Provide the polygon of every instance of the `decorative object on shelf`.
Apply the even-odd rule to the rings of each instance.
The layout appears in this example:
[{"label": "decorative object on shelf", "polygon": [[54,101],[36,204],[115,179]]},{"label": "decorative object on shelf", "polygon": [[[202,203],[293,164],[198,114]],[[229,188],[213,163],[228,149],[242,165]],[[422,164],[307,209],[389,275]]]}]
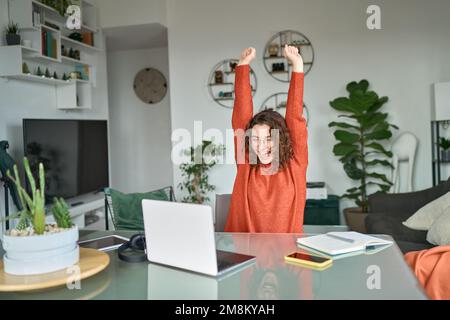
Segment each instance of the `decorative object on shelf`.
[{"label": "decorative object on shelf", "polygon": [[234,61],[231,61],[229,62],[230,72],[235,72],[235,70],[237,66],[238,63]]},{"label": "decorative object on shelf", "polygon": [[82,35],[82,42],[88,45],[93,46],[94,46],[94,40],[93,33],[91,32],[84,32],[80,35]]},{"label": "decorative object on shelf", "polygon": [[41,69],[39,65],[37,68],[36,75],[40,77],[43,77],[44,75],[44,74]]},{"label": "decorative object on shelf", "polygon": [[6,30],[6,39],[7,45],[11,46],[14,45],[20,45],[21,43],[21,37],[19,33],[19,27],[18,23],[11,22],[7,25]]},{"label": "decorative object on shelf", "polygon": [[442,149],[441,152],[441,159],[446,162],[450,161],[450,140],[443,137],[441,137],[439,143],[440,148]]},{"label": "decorative object on shelf", "polygon": [[56,70],[53,74],[53,79],[59,79],[58,74],[57,76]]},{"label": "decorative object on shelf", "polygon": [[73,52],[73,59],[80,60],[80,50],[75,49]]},{"label": "decorative object on shelf", "polygon": [[[216,64],[211,71],[208,80],[208,90],[210,95],[213,100],[221,106],[227,108],[233,108],[233,98],[234,94],[233,90],[234,86],[235,69],[236,69],[238,63],[238,59],[225,59]],[[250,68],[250,83],[252,90],[252,95],[254,95],[256,91],[257,87],[257,80],[254,71]],[[218,76],[220,79],[220,74],[222,78],[222,82],[216,82]]]},{"label": "decorative object on shelf", "polygon": [[55,225],[46,225],[45,200],[45,175],[43,163],[39,163],[39,178],[37,182],[34,178],[27,158],[24,158],[24,167],[31,193],[30,195],[22,185],[17,166],[14,164],[14,178],[8,170],[7,175],[17,187],[23,210],[9,217],[9,219],[19,219],[17,227],[7,232],[3,238],[3,248],[6,253],[4,257],[4,271],[9,274],[22,275],[42,274],[66,268],[79,262],[79,249],[77,245],[78,237],[78,228],[72,224],[67,204],[61,199],[55,199],[51,210],[56,221]]},{"label": "decorative object on shelf", "polygon": [[155,104],[161,101],[165,96],[167,92],[167,81],[165,77],[159,70],[152,68],[145,68],[137,73],[134,80],[133,87],[135,92],[137,96],[142,102],[150,104]]},{"label": "decorative object on shelf", "polygon": [[223,84],[224,81],[223,72],[222,70],[216,70],[215,73],[215,84]]},{"label": "decorative object on shelf", "polygon": [[[282,115],[285,118],[286,110],[288,93],[286,92],[279,92],[274,94],[273,94],[264,100],[260,107],[259,111],[261,111],[269,109],[276,111]],[[310,119],[309,112],[307,105],[304,102],[303,107],[303,116],[305,119],[308,127]]]},{"label": "decorative object on shelf", "polygon": [[75,80],[79,79],[83,79],[82,78],[81,72],[77,71],[73,71],[71,72],[70,73],[70,78]]},{"label": "decorative object on shelf", "polygon": [[67,73],[63,73],[62,80],[64,81],[68,81],[71,79],[65,74]]},{"label": "decorative object on shelf", "polygon": [[279,51],[280,47],[279,44],[275,43],[273,43],[269,45],[268,52],[270,57],[277,57],[279,55]]},{"label": "decorative object on shelf", "polygon": [[67,57],[68,55],[67,49],[66,49],[64,45],[61,45],[61,55]]},{"label": "decorative object on shelf", "polygon": [[273,63],[272,66],[272,72],[280,72],[285,71],[285,64],[283,63]]},{"label": "decorative object on shelf", "polygon": [[71,33],[68,37],[69,38],[76,41],[81,42],[83,42],[83,37],[81,33],[79,32],[75,32]]},{"label": "decorative object on shelf", "polygon": [[[181,164],[180,168],[184,181],[177,186],[183,191],[186,190],[189,194],[183,198],[183,202],[202,204],[209,201],[208,193],[215,190],[215,186],[210,184],[208,180],[208,171],[212,169],[217,164],[219,157],[223,155],[225,148],[223,145],[217,145],[210,141],[202,141],[202,144],[195,147],[191,147],[183,152],[187,157],[190,157],[190,162]],[[201,163],[197,163],[193,160],[201,157]]]},{"label": "decorative object on shelf", "polygon": [[[263,57],[264,67],[269,74],[275,79],[282,82],[289,82],[291,75],[291,65],[282,54],[280,49],[275,55],[275,46],[277,45],[282,49],[286,44],[296,46],[302,56],[304,64],[304,72],[306,76],[313,66],[314,60],[314,52],[313,47],[309,39],[300,32],[292,30],[284,30],[286,31],[281,31],[272,36],[267,43],[263,52]],[[281,67],[281,61],[284,61],[284,68]]]},{"label": "decorative object on shelf", "polygon": [[379,166],[392,167],[390,160],[393,154],[385,149],[379,142],[389,140],[392,135],[391,128],[399,129],[398,127],[387,122],[388,113],[384,113],[379,110],[388,101],[388,97],[380,97],[373,91],[368,91],[369,83],[366,79],[359,82],[350,82],[346,88],[350,97],[340,97],[330,102],[330,106],[337,111],[343,113],[340,117],[348,118],[350,122],[331,122],[328,127],[335,128],[334,136],[338,142],[333,149],[334,155],[338,157],[344,168],[345,172],[349,178],[355,181],[359,181],[359,186],[348,189],[341,197],[354,200],[358,208],[348,208],[344,210],[348,225],[351,226],[353,215],[358,219],[359,215],[368,213],[368,199],[369,187],[376,186],[383,192],[387,192],[391,187],[392,183],[384,174],[375,172],[373,168]]},{"label": "decorative object on shelf", "polygon": [[25,74],[31,74],[31,73],[28,66],[26,62],[23,62],[22,67],[22,73]]},{"label": "decorative object on shelf", "polygon": [[48,68],[46,68],[45,73],[46,74],[44,74],[46,78],[51,78],[51,76],[50,72]]}]

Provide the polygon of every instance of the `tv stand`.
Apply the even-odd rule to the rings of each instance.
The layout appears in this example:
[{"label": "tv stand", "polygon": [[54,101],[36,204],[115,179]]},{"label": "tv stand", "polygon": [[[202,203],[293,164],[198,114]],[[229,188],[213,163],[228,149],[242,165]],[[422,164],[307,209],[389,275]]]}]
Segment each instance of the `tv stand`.
[{"label": "tv stand", "polygon": [[[90,212],[95,211],[104,211],[104,194],[97,191],[90,193],[79,196],[65,200],[69,208],[69,211],[72,218],[73,223],[77,225],[79,229],[85,228],[85,215]],[[54,219],[52,215],[47,217],[47,223],[54,223]]]}]

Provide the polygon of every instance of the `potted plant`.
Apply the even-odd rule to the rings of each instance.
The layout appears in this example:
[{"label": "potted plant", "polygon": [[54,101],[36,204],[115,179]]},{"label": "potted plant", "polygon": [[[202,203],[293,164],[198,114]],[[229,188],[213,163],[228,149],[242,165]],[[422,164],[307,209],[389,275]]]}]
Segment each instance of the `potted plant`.
[{"label": "potted plant", "polygon": [[24,157],[24,168],[31,191],[31,195],[22,187],[17,165],[14,166],[14,178],[8,170],[7,175],[17,187],[19,197],[23,210],[12,216],[11,219],[19,219],[18,225],[13,229],[5,233],[2,240],[5,252],[4,259],[4,269],[6,273],[16,275],[31,275],[51,272],[66,268],[79,262],[78,233],[78,227],[72,223],[68,208],[63,199],[55,199],[51,211],[57,224],[46,224],[45,197],[45,174],[42,162],[39,166],[39,185],[37,185],[31,171],[28,159]]},{"label": "potted plant", "polygon": [[[217,156],[223,155],[224,147],[220,145],[216,145],[210,141],[203,141],[201,145],[197,146],[194,150],[193,146],[184,151],[185,155],[190,156],[190,162],[181,164],[180,169],[185,180],[179,184],[179,189],[188,191],[188,195],[184,197],[183,202],[196,203],[201,204],[210,200],[207,196],[208,192],[215,190],[215,186],[209,184],[207,172],[217,164]],[[196,163],[194,160],[196,159],[195,154],[200,152],[201,159],[201,163]]]},{"label": "potted plant", "polygon": [[389,160],[392,156],[391,152],[386,150],[379,142],[392,138],[391,128],[399,129],[398,127],[387,122],[388,114],[380,111],[383,105],[388,101],[388,97],[380,97],[373,91],[368,91],[369,83],[366,79],[358,82],[352,82],[347,85],[348,97],[341,97],[329,102],[332,108],[342,113],[339,117],[347,119],[347,122],[330,122],[329,127],[336,128],[334,135],[337,141],[333,151],[343,165],[345,172],[349,178],[358,182],[358,186],[349,189],[340,198],[347,198],[355,201],[357,208],[346,208],[344,212],[349,227],[353,230],[365,233],[365,218],[369,210],[368,205],[369,188],[376,187],[383,192],[387,192],[393,184],[388,179],[385,174],[376,172],[375,167],[393,167]]},{"label": "potted plant", "polygon": [[6,30],[6,39],[7,45],[11,46],[14,45],[20,45],[21,43],[21,38],[19,32],[19,27],[17,23],[11,22],[7,25]]},{"label": "potted plant", "polygon": [[450,161],[450,140],[442,137],[443,138],[440,138],[439,146],[442,148],[441,153],[441,157],[442,161]]}]

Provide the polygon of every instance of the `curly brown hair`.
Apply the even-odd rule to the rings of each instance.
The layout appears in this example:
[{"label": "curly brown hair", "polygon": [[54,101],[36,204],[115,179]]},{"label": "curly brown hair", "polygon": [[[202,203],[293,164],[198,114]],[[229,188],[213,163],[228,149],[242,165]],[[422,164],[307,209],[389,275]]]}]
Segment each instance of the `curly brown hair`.
[{"label": "curly brown hair", "polygon": [[[275,148],[278,148],[278,159],[273,160],[278,162],[280,168],[282,169],[286,167],[289,161],[293,156],[293,150],[289,130],[287,126],[285,118],[277,112],[271,109],[267,109],[260,112],[253,117],[251,121],[247,124],[246,129],[246,133],[245,142],[246,150],[251,150],[249,139],[251,134],[251,129],[256,125],[268,125],[271,130],[278,130],[279,136],[279,143],[275,145]],[[261,164],[258,158],[256,165],[255,163],[251,166],[260,166]]]}]

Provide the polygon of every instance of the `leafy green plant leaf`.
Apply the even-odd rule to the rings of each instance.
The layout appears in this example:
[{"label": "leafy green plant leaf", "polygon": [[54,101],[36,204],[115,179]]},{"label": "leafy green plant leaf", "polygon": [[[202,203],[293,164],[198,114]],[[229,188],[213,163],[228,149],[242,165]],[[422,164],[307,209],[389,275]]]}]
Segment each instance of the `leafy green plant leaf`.
[{"label": "leafy green plant leaf", "polygon": [[360,140],[360,135],[341,130],[336,130],[338,131],[335,131],[334,135],[336,139],[346,144],[352,144]]}]

